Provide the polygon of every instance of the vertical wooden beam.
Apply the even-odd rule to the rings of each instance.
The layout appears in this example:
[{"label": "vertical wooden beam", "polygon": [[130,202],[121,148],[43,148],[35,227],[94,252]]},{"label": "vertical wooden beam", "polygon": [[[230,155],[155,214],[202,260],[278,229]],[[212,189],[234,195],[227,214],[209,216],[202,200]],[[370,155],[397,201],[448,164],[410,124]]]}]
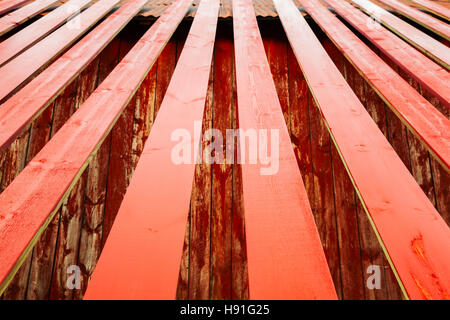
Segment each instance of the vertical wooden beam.
[{"label": "vertical wooden beam", "polygon": [[[233,199],[233,164],[226,162],[226,154],[233,151],[225,148],[224,157],[225,163],[217,164],[212,165],[212,188],[211,255],[211,299],[232,299],[232,221]],[[226,134],[226,130],[233,128],[233,107],[233,72],[234,68],[233,61],[233,46],[231,30],[231,26],[220,24],[218,32],[214,56],[214,83],[213,124],[215,129],[220,130],[222,134]]]}]

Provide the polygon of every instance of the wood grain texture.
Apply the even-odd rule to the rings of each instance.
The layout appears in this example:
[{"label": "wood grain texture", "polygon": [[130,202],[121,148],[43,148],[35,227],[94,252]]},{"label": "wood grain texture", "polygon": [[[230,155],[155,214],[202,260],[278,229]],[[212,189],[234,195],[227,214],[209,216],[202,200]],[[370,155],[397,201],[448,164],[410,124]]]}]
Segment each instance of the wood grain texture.
[{"label": "wood grain texture", "polygon": [[[60,239],[60,228],[62,224],[64,229],[67,225],[60,219],[65,211],[67,214],[67,208],[76,205],[66,200],[53,218],[33,249],[32,254],[32,258],[27,289],[27,299],[38,300],[48,299],[52,285],[52,281],[58,241],[66,241],[64,238]],[[55,101],[53,106],[52,123],[48,136],[44,136],[47,141],[59,131],[74,112],[75,108],[77,91],[77,82],[72,82]],[[39,145],[35,144],[36,154],[44,147],[43,143]],[[30,154],[30,162],[35,155]],[[47,133],[42,131],[34,133],[39,134]],[[65,272],[66,270],[58,269],[58,272]],[[74,199],[72,192],[69,196]]]},{"label": "wood grain texture", "polygon": [[382,8],[367,0],[351,0],[352,3],[356,4],[359,8],[382,24],[398,36],[413,46],[418,50],[448,70],[450,70],[450,48],[449,48],[437,40],[431,37]]},{"label": "wood grain texture", "polygon": [[372,28],[373,23],[368,23],[368,17],[350,4],[344,1],[330,0],[325,1],[343,18],[369,40],[384,54],[394,61],[396,64],[420,83],[435,96],[448,108],[450,107],[450,74],[443,68],[429,59],[409,45],[387,30],[383,28]]},{"label": "wood grain texture", "polygon": [[[408,127],[413,134],[419,137],[438,160],[450,171],[450,121],[414,89],[409,83],[404,80],[380,58],[366,46],[348,29],[323,6],[316,0],[301,0],[302,4],[342,52],[362,75],[369,85],[373,87],[380,96]],[[365,97],[364,92],[359,98]]]},{"label": "wood grain texture", "polygon": [[57,2],[57,0],[43,0],[39,1],[34,1],[19,9],[0,18],[0,36],[6,33],[21,24],[37,15],[41,12],[45,10]]},{"label": "wood grain texture", "polygon": [[13,10],[30,1],[31,0],[5,0],[0,3],[0,14],[4,14],[5,13]]},{"label": "wood grain texture", "polygon": [[69,24],[63,26],[53,33],[0,68],[0,100],[3,99],[15,89],[23,83],[31,76],[37,73],[41,68],[54,60],[58,55],[62,53],[110,11],[119,0],[101,0],[96,3],[79,15],[79,26],[75,28]]},{"label": "wood grain texture", "polygon": [[[141,299],[155,298],[164,299],[175,299],[186,224],[195,166],[191,158],[190,162],[178,165],[171,160],[171,135],[174,130],[182,128],[190,133],[192,141],[187,141],[189,149],[200,143],[200,136],[194,135],[194,122],[202,120],[206,98],[219,9],[219,1],[202,1],[199,7],[173,76],[134,175],[126,194],[84,299],[108,298]],[[124,277],[115,277],[114,282],[110,281],[110,274],[124,274]],[[129,278],[131,269],[137,277]],[[146,201],[135,201],[145,195]],[[172,193],[178,194],[176,200],[171,197]],[[151,255],[141,254],[150,251]],[[185,2],[183,8],[190,4]],[[194,84],[186,87],[186,83]]]},{"label": "wood grain texture", "polygon": [[[227,154],[233,150],[226,149],[223,155],[225,162],[212,164],[212,195],[211,236],[211,299],[231,299],[232,295],[232,221],[233,199],[233,163],[226,163]],[[233,128],[233,89],[234,85],[233,76],[233,45],[230,25],[225,29],[223,25],[219,27],[214,56],[213,80],[213,127],[223,133],[228,129]]]},{"label": "wood grain texture", "polygon": [[[271,175],[261,175],[262,163],[248,164],[248,159],[242,166],[243,198],[245,214],[245,228],[247,243],[249,290],[251,299],[336,299],[336,294],[320,241],[295,157],[268,64],[256,20],[254,9],[251,1],[233,1],[234,30],[239,121],[239,128],[243,130],[276,130],[280,138],[279,171]],[[245,135],[240,138],[241,149],[245,144]],[[244,156],[246,151],[242,149]]]},{"label": "wood grain texture", "polygon": [[[184,15],[184,7],[188,2],[184,1],[175,4],[152,27],[142,39],[114,70],[114,71],[90,97],[63,128],[30,163],[25,171],[14,181],[16,186],[8,188],[8,192],[3,192],[0,198],[1,206],[4,210],[0,233],[2,238],[0,253],[5,255],[4,262],[0,267],[1,291],[3,291],[7,284],[56,212],[63,200],[69,193],[87,165],[90,159],[106,137],[119,116],[145,77],[163,47]],[[48,201],[43,201],[39,195],[43,192],[39,181],[46,182],[45,196]],[[107,119],[102,106],[107,105],[110,109]],[[172,20],[168,21],[167,16],[174,13]],[[9,231],[19,237],[9,237]],[[29,192],[23,194],[24,184]],[[8,228],[11,224],[18,228]],[[144,59],[139,55],[145,52]],[[75,146],[67,142],[74,141]],[[33,209],[33,204],[39,207]],[[33,180],[32,186],[28,183]],[[113,104],[108,100],[114,100]],[[28,222],[23,224],[24,219]],[[160,41],[149,41],[149,39]]]},{"label": "wood grain texture", "polygon": [[[302,16],[291,1],[283,2],[276,0],[275,4],[297,58],[324,119],[361,199],[365,209],[387,256],[400,282],[406,296],[414,299],[447,298],[450,284],[446,276],[450,257],[444,256],[440,246],[450,240],[450,232],[447,225],[422,191],[350,88],[319,43]],[[311,57],[321,60],[320,64],[307,63]],[[308,50],[300,50],[306,42]],[[432,259],[433,265],[429,264]]]},{"label": "wood grain texture", "polygon": [[450,21],[450,9],[440,5],[440,4],[434,2],[429,0],[411,0],[414,2],[418,4],[423,8],[424,8],[433,13],[441,17]]},{"label": "wood grain texture", "polygon": [[425,28],[430,30],[434,32],[447,40],[450,40],[450,26],[444,22],[405,4],[401,3],[400,1],[394,0],[377,0],[393,8],[397,12],[407,17]]},{"label": "wood grain texture", "polygon": [[[125,26],[130,20],[140,9],[145,1],[138,1],[136,2],[131,2],[112,14],[96,28],[80,41],[59,59],[40,74],[16,94],[5,102],[0,109],[0,150],[5,149],[24,128],[31,121],[47,108],[56,97],[85,69]],[[86,86],[80,83],[80,90],[96,85],[96,81]],[[114,64],[114,66],[117,62],[117,57]]]},{"label": "wood grain texture", "polygon": [[67,3],[31,24],[0,43],[0,66],[3,65],[18,54],[43,38],[55,30],[71,18],[75,16],[84,8],[90,4],[91,0],[74,0]]}]

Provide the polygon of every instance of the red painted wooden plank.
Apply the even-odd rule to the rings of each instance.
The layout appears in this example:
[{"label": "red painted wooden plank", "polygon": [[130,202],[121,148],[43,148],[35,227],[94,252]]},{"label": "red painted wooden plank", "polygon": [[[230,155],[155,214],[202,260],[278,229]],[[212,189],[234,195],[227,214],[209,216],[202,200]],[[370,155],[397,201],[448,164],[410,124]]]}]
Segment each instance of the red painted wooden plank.
[{"label": "red painted wooden plank", "polygon": [[368,23],[368,17],[348,3],[340,0],[326,0],[327,3],[343,18],[361,33],[391,59],[426,88],[429,91],[437,97],[446,107],[450,108],[450,73],[436,64],[393,34],[383,28],[372,28],[373,23]]},{"label": "red painted wooden plank", "polygon": [[[8,283],[64,200],[71,190],[87,165],[90,159],[102,142],[152,66],[158,55],[181,20],[191,3],[190,0],[183,0],[175,3],[164,13],[94,93],[68,121],[4,192],[0,196],[0,249],[0,293],[4,290]],[[104,112],[106,106],[109,112]]]},{"label": "red painted wooden plank", "polygon": [[30,1],[31,0],[5,0],[0,3],[0,15],[15,9],[16,8]]},{"label": "red painted wooden plank", "polygon": [[59,59],[3,104],[0,109],[0,152],[6,148],[28,124],[47,108],[51,103],[86,67],[126,25],[139,11],[145,5],[146,0],[130,1],[110,16]]},{"label": "red painted wooden plank", "polygon": [[[179,270],[195,165],[192,157],[187,163],[177,165],[171,157],[173,142],[170,137],[175,130],[180,129],[188,131],[193,138],[186,142],[189,148],[200,143],[200,135],[194,133],[194,122],[203,120],[203,112],[205,104],[220,1],[202,0],[198,8],[189,35],[155,122],[127,192],[108,238],[85,296],[86,299],[175,299]],[[185,9],[192,1],[184,1]],[[111,279],[112,274],[116,275]]]},{"label": "red painted wooden plank", "polygon": [[378,0],[381,2],[391,7],[407,17],[412,20],[424,27],[438,34],[448,40],[450,40],[450,25],[442,21],[420,11],[414,8],[408,6],[396,0]]},{"label": "red painted wooden plank", "polygon": [[70,24],[66,24],[18,56],[2,67],[0,69],[0,101],[4,98],[28,78],[40,70],[44,66],[49,63],[65,50],[79,38],[110,11],[121,0],[101,0],[90,7],[79,15],[79,25],[75,28]]},{"label": "red painted wooden plank", "polygon": [[422,191],[364,108],[321,46],[303,17],[291,1],[274,0],[276,8],[306,79],[346,168],[357,191],[369,219],[404,292],[405,296],[414,299],[444,299],[450,296],[450,279],[448,275],[450,268],[450,252],[441,249],[450,242],[450,231],[447,225]]},{"label": "red painted wooden plank", "polygon": [[[242,166],[243,190],[243,200],[245,216],[245,228],[247,243],[249,289],[250,299],[337,299],[336,294],[302,180],[270,71],[251,0],[234,0],[233,5],[236,71],[239,119],[240,130],[268,130],[270,135],[274,130],[279,136],[279,156],[275,161],[280,161],[278,170],[271,175],[262,175],[260,169],[265,167],[258,160],[256,164],[249,164],[248,159]],[[245,143],[245,135],[240,138],[241,148]],[[276,139],[271,138],[271,144],[277,144]]]},{"label": "red painted wooden plank", "polygon": [[[67,212],[67,206],[71,206],[66,199],[58,212],[53,218],[37,242],[33,249],[27,289],[27,299],[36,300],[48,299],[49,295],[54,267],[55,255],[59,239],[58,235],[62,225],[64,229],[67,224],[62,217],[64,212]],[[40,132],[46,139],[51,139],[61,128],[74,111],[74,105],[76,101],[77,83],[73,81],[55,101],[53,107],[52,122],[50,134],[46,136],[47,132]],[[30,155],[30,159],[35,157],[36,148],[42,149],[43,145],[30,145],[34,150]],[[71,192],[68,198],[74,199]],[[32,136],[36,134],[33,129]],[[43,115],[47,113],[47,109]]]},{"label": "red painted wooden plank", "polygon": [[450,162],[450,121],[383,61],[380,57],[369,48],[317,0],[300,0],[307,11],[359,72],[387,104],[400,118],[414,134],[418,136],[426,145],[434,156],[449,170]]},{"label": "red painted wooden plank", "polygon": [[433,60],[448,70],[450,70],[450,49],[442,43],[434,39],[411,25],[371,2],[367,0],[350,0],[354,3],[370,16],[376,19],[386,27],[404,40],[412,45]]},{"label": "red painted wooden plank", "polygon": [[450,9],[449,9],[434,2],[429,0],[411,0],[414,2],[418,4],[422,7],[435,14],[450,21]]},{"label": "red painted wooden plank", "polygon": [[54,4],[58,2],[57,0],[38,0],[33,2],[15,11],[0,18],[0,36],[6,33],[21,24],[37,15],[41,12],[45,10]]},{"label": "red painted wooden plank", "polygon": [[18,54],[40,40],[66,22],[70,18],[77,14],[93,0],[73,0],[68,2],[46,15],[27,27],[0,43],[0,66],[4,64]]}]

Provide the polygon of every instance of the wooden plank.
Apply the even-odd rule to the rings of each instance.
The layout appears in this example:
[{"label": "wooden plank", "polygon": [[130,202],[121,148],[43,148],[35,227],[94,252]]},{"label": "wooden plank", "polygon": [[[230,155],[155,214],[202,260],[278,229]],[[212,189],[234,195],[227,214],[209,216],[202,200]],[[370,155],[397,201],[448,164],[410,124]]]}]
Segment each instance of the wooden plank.
[{"label": "wooden plank", "polygon": [[[189,255],[189,276],[188,297],[192,300],[206,300],[210,299],[210,286],[212,278],[211,267],[211,252],[214,241],[219,245],[212,237],[212,221],[213,217],[212,204],[217,195],[212,194],[213,181],[212,180],[212,163],[211,146],[208,134],[213,127],[213,79],[210,75],[205,103],[202,128],[202,136],[206,138],[200,142],[201,150],[204,150],[203,157],[203,161],[195,166],[191,196],[190,215],[190,232]],[[215,69],[211,68],[211,76]],[[214,129],[220,129],[214,126]]]},{"label": "wooden plank", "polygon": [[[183,17],[191,1],[186,0],[177,2],[167,10],[94,93],[68,121],[38,155],[31,161],[27,167],[0,196],[0,205],[3,209],[1,216],[0,231],[0,254],[2,262],[0,266],[0,293],[4,290],[11,279],[65,199],[88,164],[90,159],[106,137],[119,116],[143,80],[165,44]],[[103,106],[108,106],[109,112],[105,113]],[[67,160],[70,159],[70,166]]]},{"label": "wooden plank", "polygon": [[31,0],[5,0],[0,3],[0,15],[13,10],[22,5],[30,1]]},{"label": "wooden plank", "polygon": [[0,43],[0,66],[3,65],[15,56],[23,51],[46,36],[66,22],[70,18],[75,16],[93,0],[72,0],[59,7],[30,25]]},{"label": "wooden plank", "polygon": [[54,99],[79,75],[112,40],[139,11],[146,2],[145,0],[131,1],[110,16],[59,59],[3,104],[0,110],[0,152],[5,149],[26,126],[49,106]]},{"label": "wooden plank", "polygon": [[420,11],[416,9],[406,5],[396,0],[378,0],[381,2],[391,7],[401,14],[422,26],[436,33],[447,40],[450,40],[450,26],[444,22]]},{"label": "wooden plank", "polygon": [[[448,298],[450,287],[450,280],[447,276],[449,271],[450,252],[442,252],[442,245],[450,242],[450,230],[408,171],[341,75],[317,40],[303,17],[292,2],[275,0],[276,8],[306,79],[329,130],[338,151],[357,191],[364,208],[406,297],[414,299]],[[310,63],[313,57],[316,63]]]},{"label": "wooden plank", "polygon": [[[292,147],[288,132],[264,50],[263,44],[258,28],[252,0],[235,0],[233,6],[236,70],[239,118],[241,154],[245,156],[245,135],[241,133],[250,130],[267,130],[271,133],[276,132],[279,136],[279,157],[274,161],[280,161],[278,171],[268,175],[262,175],[260,170],[265,168],[259,161],[250,165],[248,160],[242,164],[243,192],[243,200],[245,215],[245,229],[247,241],[248,271],[250,299],[337,299],[336,294],[306,193]],[[277,144],[276,139],[271,138],[271,144]]]},{"label": "wooden plank", "polygon": [[393,34],[383,28],[374,28],[367,22],[368,17],[364,14],[345,1],[335,0],[325,0],[337,13],[375,45],[386,55],[421,84],[430,92],[434,95],[448,108],[450,108],[450,73],[435,63],[428,59],[419,52]]},{"label": "wooden plank", "polygon": [[[190,133],[193,140],[186,141],[189,149],[200,143],[200,134],[194,134],[194,123],[202,120],[205,103],[220,1],[201,1],[197,11],[187,40],[155,122],[113,227],[101,255],[84,299],[153,299],[174,299],[176,293],[179,270],[195,165],[193,157],[186,163],[177,165],[171,157],[173,143],[170,139],[173,131],[180,128]],[[184,8],[190,5],[190,1],[186,1]],[[111,273],[116,275],[111,282]]]},{"label": "wooden plank", "polygon": [[86,187],[88,170],[86,170],[75,185],[66,201],[62,207],[55,252],[53,264],[53,272],[51,272],[51,277],[49,295],[50,300],[73,300],[74,289],[67,286],[67,281],[71,274],[67,272],[70,266],[78,264],[78,253],[80,241],[80,233],[84,208],[84,195]]},{"label": "wooden plank", "polygon": [[288,52],[289,78],[290,115],[291,131],[291,138],[298,165],[300,169],[307,194],[311,203],[314,203],[314,190],[311,149],[311,143],[310,116],[308,98],[308,87],[291,47],[289,47]]},{"label": "wooden plank", "polygon": [[0,36],[3,35],[26,21],[34,17],[43,11],[44,11],[50,7],[54,4],[58,2],[57,0],[40,0],[38,1],[34,1],[11,13],[4,16],[0,18]]},{"label": "wooden plank", "polygon": [[[53,108],[51,107],[41,114],[32,124],[30,130],[30,136],[28,145],[28,149],[26,157],[27,162],[34,157],[37,153],[47,142],[50,136],[53,114]],[[4,293],[4,298],[10,300],[25,299],[27,295],[30,271],[33,259],[33,254],[30,254],[19,270],[16,274],[13,280],[9,285],[7,289]],[[51,247],[50,246],[47,242],[47,247]]]},{"label": "wooden plank", "polygon": [[[61,208],[60,213],[60,220],[54,252],[54,257],[49,294],[49,299],[54,300],[71,300],[80,290],[74,290],[67,287],[67,281],[71,274],[67,272],[69,266],[74,265],[80,266],[82,280],[89,281],[83,277],[89,270],[79,253],[84,240],[82,236],[86,235],[82,232],[89,214],[89,210],[98,203],[88,202],[95,197],[91,191],[98,177],[96,163],[99,159],[103,160],[105,157],[105,148],[108,157],[109,146],[108,141],[107,138],[90,162],[89,166],[78,181]],[[61,109],[67,109],[64,113],[66,118],[58,118],[62,126],[67,120],[81,105],[95,89],[98,71],[99,62],[97,57],[80,75],[74,83],[70,85],[66,90],[73,86],[73,92],[66,98],[64,98],[65,93],[57,100],[72,101],[65,108],[61,107],[55,109],[55,120]],[[92,246],[89,251],[95,258],[95,242],[91,242]],[[101,163],[101,169],[106,168],[108,163],[107,160]],[[49,271],[41,270],[41,274]]]},{"label": "wooden plank", "polygon": [[[111,133],[105,140],[90,162],[88,167],[86,187],[84,197],[84,206],[80,236],[79,248],[77,254],[78,258],[77,263],[81,271],[81,289],[74,291],[74,299],[81,300],[87,287],[101,251],[101,246],[102,224],[104,213],[106,199],[107,181],[111,135]],[[105,71],[104,64],[100,63],[106,55],[108,57],[110,52],[117,53],[115,49],[120,40],[117,36],[104,50],[101,55],[94,60],[80,75],[77,81],[78,85],[77,102],[77,106],[81,106],[84,101],[91,95],[100,81],[99,76],[103,80]],[[106,72],[110,72],[113,67],[112,65]]]},{"label": "wooden plank", "polygon": [[[245,230],[245,217],[243,199],[242,170],[241,165],[234,163],[233,168],[232,213],[231,242],[231,299],[238,300],[249,300],[248,268],[247,253],[247,248]],[[232,33],[229,38],[232,46],[232,69],[233,71],[231,76],[232,90],[230,93],[232,94],[232,129],[239,129],[238,111],[237,102],[236,65],[234,57],[234,47],[233,42],[234,36]],[[238,151],[238,142],[236,138],[234,142],[234,159],[237,159]]]},{"label": "wooden plank", "polygon": [[75,28],[69,24],[63,26],[41,41],[18,56],[2,67],[0,69],[0,100],[4,99],[10,93],[41,68],[55,59],[59,54],[63,52],[110,11],[120,0],[101,0],[80,14],[79,19],[79,25]]},{"label": "wooden plank", "polygon": [[372,18],[376,19],[376,21],[382,24],[387,28],[420,51],[434,61],[450,71],[450,48],[407,23],[382,8],[367,0],[350,0],[354,3]]},{"label": "wooden plank", "polygon": [[308,12],[344,55],[355,67],[362,76],[374,89],[392,110],[413,133],[422,141],[430,151],[446,169],[450,171],[450,121],[392,69],[375,53],[368,47],[317,0],[299,0]]},{"label": "wooden plank", "polygon": [[[232,150],[225,149],[224,155],[225,163],[212,164],[212,188],[211,247],[211,294],[210,299],[216,300],[223,299],[232,299],[232,221],[233,199],[233,164],[226,162],[227,157],[227,152],[232,152]],[[217,35],[214,57],[214,80],[213,125],[215,129],[220,130],[223,134],[228,129],[233,128],[233,49],[232,34],[230,26],[221,25]]]},{"label": "wooden plank", "polygon": [[411,0],[414,2],[418,4],[422,7],[434,14],[450,21],[450,9],[449,9],[434,2],[429,0]]},{"label": "wooden plank", "polygon": [[[183,247],[183,251],[180,264],[180,270],[177,288],[176,299],[179,300],[188,300],[189,298],[190,255],[191,219],[191,212],[189,211],[188,219],[187,219],[185,235]],[[161,69],[173,70],[167,83],[168,86],[176,64],[180,56],[189,32],[190,23],[184,20],[179,27],[172,41],[176,42],[175,55],[175,61],[167,59],[167,62],[160,64],[164,59],[159,59],[158,64],[159,66],[157,76],[158,82],[156,85],[155,100],[159,102],[158,96],[162,95],[158,91],[164,91],[163,96],[167,90],[167,86],[163,89],[158,80],[165,80],[164,76],[166,72],[161,73]],[[156,117],[161,105],[155,104],[154,117]],[[171,49],[168,45],[166,49]],[[191,194],[191,204],[192,202],[192,192]],[[216,40],[217,38],[217,30],[216,32]]]},{"label": "wooden plank", "polygon": [[[215,69],[214,52],[213,53],[203,115],[202,126],[202,139],[200,143],[201,150],[203,150],[201,163],[196,164],[193,179],[189,217],[189,251],[188,298],[192,300],[206,300],[211,298],[211,283],[213,278],[212,269],[212,251],[213,244],[218,241],[213,239],[213,213],[212,208],[214,199],[218,196],[213,194],[213,166],[217,166],[213,162],[212,146],[211,142],[210,129],[220,129],[215,126],[215,117],[216,113],[214,109],[214,73]],[[178,44],[185,46],[182,35],[177,45],[177,56],[179,53]]]}]

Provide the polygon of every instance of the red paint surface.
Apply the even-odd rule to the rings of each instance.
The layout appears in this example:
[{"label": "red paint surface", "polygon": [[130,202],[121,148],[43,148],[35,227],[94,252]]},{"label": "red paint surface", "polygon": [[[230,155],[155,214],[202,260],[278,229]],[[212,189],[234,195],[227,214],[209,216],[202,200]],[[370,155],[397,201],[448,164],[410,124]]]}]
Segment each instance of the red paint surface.
[{"label": "red paint surface", "polygon": [[447,8],[440,5],[429,0],[411,0],[414,2],[429,10],[430,11],[435,14],[445,18],[450,21],[450,9]]},{"label": "red paint surface", "polygon": [[[200,4],[183,50],[152,129],[127,192],[99,260],[84,299],[174,299],[176,294],[179,271],[195,167],[195,163],[176,165],[171,158],[172,148],[175,144],[170,138],[175,129],[183,128],[190,132],[193,145],[200,143],[200,137],[194,135],[194,121],[202,121],[205,104],[220,2],[216,0],[203,0]],[[176,2],[185,12],[190,1]],[[166,15],[165,20],[174,19],[174,15]]]},{"label": "red paint surface", "polygon": [[0,151],[6,149],[30,122],[46,109],[65,87],[69,85],[76,77],[104,48],[129,21],[136,15],[146,2],[145,0],[131,1],[112,14],[96,28],[92,31],[72,48],[17,93],[0,106]]},{"label": "red paint surface", "polygon": [[368,22],[368,17],[348,3],[340,0],[325,0],[336,12],[375,45],[385,54],[433,94],[448,108],[450,108],[450,73],[423,55],[412,47],[384,28],[372,28]]},{"label": "red paint surface", "polygon": [[124,58],[83,105],[65,124],[0,196],[0,272],[0,288],[4,283],[5,279],[12,269],[34,236],[39,232],[51,213],[56,209],[76,178],[85,168],[96,149],[108,134],[114,124],[148,72],[164,46],[184,16],[191,0],[179,1],[167,10],[145,35]]},{"label": "red paint surface", "polygon": [[419,50],[447,69],[450,69],[450,49],[439,41],[434,39],[411,25],[378,6],[367,0],[350,0],[371,16],[379,20],[379,21],[404,40],[411,44]]},{"label": "red paint surface", "polygon": [[425,27],[437,33],[448,40],[450,40],[450,25],[444,22],[418,10],[414,8],[408,6],[396,0],[378,0],[381,2],[397,10],[401,13],[413,20],[419,23]]},{"label": "red paint surface", "polygon": [[[403,286],[409,298],[416,299],[434,298],[439,299],[450,299],[450,250],[442,250],[450,241],[450,231],[447,225],[422,191],[355,95],[326,53],[302,16],[291,1],[274,0],[276,7],[293,49],[318,106],[362,201],[384,245]],[[420,238],[420,244],[414,240]],[[311,58],[316,62],[311,64]]]},{"label": "red paint surface", "polygon": [[78,10],[81,10],[89,4],[93,0],[73,0],[58,8],[46,15],[27,27],[1,42],[0,45],[0,66],[3,65],[12,58],[50,33],[66,22],[70,18],[78,13]]},{"label": "red paint surface", "polygon": [[377,91],[380,95],[389,105],[438,158],[448,170],[450,165],[450,121],[423,97],[400,76],[392,69],[375,53],[369,48],[317,0],[300,0],[307,11],[342,52]]},{"label": "red paint surface", "polygon": [[54,59],[78,39],[96,23],[108,13],[121,0],[100,0],[79,15],[79,26],[76,28],[70,25],[64,25],[53,33],[0,68],[0,101],[4,98],[16,88],[41,68]]},{"label": "red paint surface", "polygon": [[0,35],[2,35],[28,20],[50,7],[52,5],[58,2],[57,0],[42,0],[38,1],[34,1],[27,5],[15,11],[0,18]]},{"label": "red paint surface", "polygon": [[236,70],[239,120],[239,129],[274,129],[279,131],[280,140],[279,171],[273,175],[260,175],[261,164],[242,164],[243,192],[243,199],[245,215],[245,229],[247,241],[249,292],[251,299],[337,299],[336,294],[300,173],[272,78],[257,24],[252,2],[248,0],[234,0],[233,6]]},{"label": "red paint surface", "polygon": [[31,0],[2,0],[4,1],[0,2],[0,15],[8,12],[15,9],[24,4],[30,1]]}]

